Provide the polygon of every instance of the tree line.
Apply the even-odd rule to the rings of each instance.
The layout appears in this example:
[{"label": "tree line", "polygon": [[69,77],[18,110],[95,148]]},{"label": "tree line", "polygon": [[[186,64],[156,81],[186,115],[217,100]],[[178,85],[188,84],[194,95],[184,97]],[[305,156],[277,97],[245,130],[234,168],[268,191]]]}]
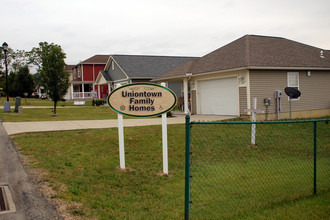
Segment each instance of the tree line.
[{"label": "tree line", "polygon": [[[65,64],[64,60],[66,56],[61,47],[62,46],[52,43],[50,44],[46,42],[40,42],[38,47],[33,47],[30,51],[18,50],[15,51],[9,47],[7,51],[8,82],[9,96],[13,97],[18,96],[24,97],[24,93],[27,93],[29,97],[35,90],[36,86],[43,86],[48,96],[54,101],[54,114],[56,114],[56,103],[61,100],[66,93],[69,86],[69,74],[65,69]],[[4,53],[3,49],[1,46],[0,61],[0,88],[4,88],[0,91],[1,96],[5,96],[6,86],[5,74]],[[30,67],[36,68],[36,73],[31,75],[30,71]]]}]

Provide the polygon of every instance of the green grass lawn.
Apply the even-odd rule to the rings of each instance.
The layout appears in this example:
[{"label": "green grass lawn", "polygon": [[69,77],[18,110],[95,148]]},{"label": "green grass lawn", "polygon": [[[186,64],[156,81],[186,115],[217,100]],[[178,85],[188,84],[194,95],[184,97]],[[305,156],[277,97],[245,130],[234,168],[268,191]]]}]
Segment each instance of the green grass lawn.
[{"label": "green grass lawn", "polygon": [[113,119],[117,119],[117,113],[113,111],[107,106],[92,106],[82,107],[78,106],[80,107],[57,108],[56,113],[57,111],[57,116],[53,116],[53,107],[47,108],[36,108],[28,109],[30,108],[23,109],[23,114],[14,113],[14,110],[10,113],[4,113],[2,110],[0,113],[0,117],[3,122],[13,122],[36,121],[52,121],[75,120],[96,120]]},{"label": "green grass lawn", "polygon": [[[28,99],[29,104],[27,105],[22,101],[23,110],[22,114],[15,113],[13,108],[10,113],[4,113],[3,109],[0,109],[0,119],[4,122],[17,122],[40,121],[53,121],[76,120],[96,120],[117,119],[117,113],[110,109],[109,105],[97,106],[92,106],[91,101],[86,101],[86,106],[73,106],[73,101],[65,102],[59,102],[57,106],[56,112],[56,116],[54,116],[53,111],[53,104],[50,100],[32,99]],[[3,106],[4,100],[3,96],[0,100],[0,106]],[[40,108],[23,108],[30,106],[36,106]],[[15,102],[11,101],[11,106],[15,106]],[[128,116],[124,116],[124,118],[133,118]]]},{"label": "green grass lawn", "polygon": [[[20,152],[30,158],[29,167],[39,168],[49,173],[44,177],[59,194],[55,196],[74,204],[70,210],[72,214],[88,219],[92,218],[101,219],[183,219],[184,201],[184,146],[185,134],[184,125],[168,125],[169,154],[169,176],[161,176],[162,166],[161,126],[154,126],[125,128],[125,150],[127,171],[123,172],[119,169],[118,140],[117,129],[87,130],[14,135],[13,140],[18,143]],[[320,164],[319,195],[312,196],[312,181],[310,177],[312,164],[309,159],[313,158],[300,142],[302,136],[307,140],[310,136],[309,126],[297,128],[301,133],[290,139],[286,138],[288,134],[274,130],[258,128],[257,142],[260,146],[256,149],[249,149],[246,144],[249,140],[249,132],[234,126],[227,131],[220,131],[213,127],[206,131],[199,126],[194,132],[206,137],[192,143],[194,148],[197,142],[203,143],[201,152],[193,151],[192,159],[199,157],[199,161],[192,162],[192,174],[191,197],[192,201],[191,214],[192,219],[220,219],[224,218],[245,219],[330,219],[329,144],[329,131],[320,126],[318,130],[322,139],[319,146]],[[264,135],[274,139],[269,145],[265,145]],[[295,150],[283,146],[289,143],[295,143]],[[229,139],[231,144],[220,147],[223,142]],[[214,209],[214,204],[218,204],[219,210]],[[214,184],[214,178],[218,183]]]},{"label": "green grass lawn", "polygon": [[[53,101],[52,101],[48,99],[30,98],[24,99],[26,98],[21,98],[21,104],[23,107],[26,106],[52,106],[54,105]],[[57,106],[73,106],[74,101],[59,101],[57,104]],[[17,97],[10,97],[9,99],[11,106],[15,106],[16,98]],[[6,97],[1,97],[0,100],[0,106],[3,106],[5,101],[6,101]],[[92,105],[92,101],[86,101],[86,106],[90,106]]]},{"label": "green grass lawn", "polygon": [[[251,132],[251,125],[193,125],[191,143],[191,191],[190,195],[191,203],[191,215],[197,219],[207,219],[228,218],[243,218],[247,213],[256,212],[282,204],[298,200],[313,195],[313,177],[314,172],[313,159],[314,140],[313,123],[300,123],[296,124],[275,124],[271,125],[261,124],[257,126],[256,146],[251,146],[250,136]],[[330,126],[324,122],[318,124],[317,192],[322,194],[330,191]],[[325,219],[329,214],[329,205],[327,210],[320,219]],[[313,217],[318,219],[318,215]]]},{"label": "green grass lawn", "polygon": [[[92,130],[42,133],[15,136],[13,140],[19,144],[21,153],[34,157],[33,162],[30,166],[36,168],[42,168],[49,173],[47,179],[58,193],[57,197],[73,202],[84,204],[81,208],[76,208],[70,211],[86,218],[96,217],[100,219],[127,219],[149,219],[156,216],[165,219],[180,219],[183,215],[183,196],[184,187],[183,152],[184,141],[182,130],[183,126],[174,125],[169,130],[169,177],[157,175],[162,169],[162,155],[161,132],[160,126],[154,126],[139,128],[125,128],[125,140],[126,166],[130,171],[123,172],[119,170],[118,141],[117,129]],[[180,133],[178,139],[176,134]]]},{"label": "green grass lawn", "polygon": [[[50,121],[73,120],[92,120],[113,119],[117,119],[117,114],[113,111],[107,106],[92,106],[91,101],[86,101],[86,105],[82,106],[74,106],[72,101],[62,101],[58,102],[56,112],[57,110],[57,116],[54,117],[53,112],[53,101],[46,99],[40,99],[28,98],[26,103],[24,98],[22,98],[21,103],[23,107],[23,113],[21,114],[15,113],[13,108],[10,113],[4,113],[4,110],[0,111],[0,119],[4,122],[13,122],[36,121]],[[4,106],[5,97],[0,98],[0,106]],[[10,98],[11,106],[15,106],[15,100],[12,98]],[[26,108],[32,106],[42,107],[44,108]]]}]

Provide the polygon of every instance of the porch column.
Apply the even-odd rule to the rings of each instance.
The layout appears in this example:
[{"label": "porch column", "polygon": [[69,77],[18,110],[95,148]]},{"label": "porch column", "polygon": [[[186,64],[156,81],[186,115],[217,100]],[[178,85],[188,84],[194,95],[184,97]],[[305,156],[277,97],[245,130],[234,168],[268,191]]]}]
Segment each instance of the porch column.
[{"label": "porch column", "polygon": [[98,99],[100,99],[100,85],[98,85]]},{"label": "porch column", "polygon": [[85,98],[84,93],[84,84],[82,84],[82,98],[84,99]]},{"label": "porch column", "polygon": [[73,87],[74,87],[72,83],[71,85],[71,98],[73,101],[74,97],[73,99],[74,95],[74,93],[73,95],[74,91]]},{"label": "porch column", "polygon": [[185,78],[183,81],[184,97],[184,110],[185,114],[188,114],[189,113],[188,104],[189,106],[188,101],[188,78]]},{"label": "porch column", "polygon": [[111,91],[111,87],[109,82],[108,84],[108,91],[109,95]]}]

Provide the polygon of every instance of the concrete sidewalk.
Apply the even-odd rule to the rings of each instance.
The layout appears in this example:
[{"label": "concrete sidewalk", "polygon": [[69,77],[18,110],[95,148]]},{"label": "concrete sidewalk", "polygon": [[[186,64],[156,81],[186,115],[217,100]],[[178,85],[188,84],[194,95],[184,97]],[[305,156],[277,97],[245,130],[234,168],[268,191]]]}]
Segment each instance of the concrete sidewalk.
[{"label": "concrete sidewalk", "polygon": [[[34,132],[53,131],[75,130],[80,129],[92,129],[113,128],[118,126],[118,119],[112,120],[83,120],[61,121],[53,121],[31,122],[2,122],[4,128],[8,135],[12,135],[22,133]],[[162,118],[140,118],[138,119],[124,119],[124,126],[127,127],[141,126],[156,125],[162,125]],[[219,116],[197,115],[191,115],[191,121],[215,121],[226,120],[234,117],[231,116]],[[178,115],[174,117],[167,118],[167,124],[185,124],[185,115]]]}]

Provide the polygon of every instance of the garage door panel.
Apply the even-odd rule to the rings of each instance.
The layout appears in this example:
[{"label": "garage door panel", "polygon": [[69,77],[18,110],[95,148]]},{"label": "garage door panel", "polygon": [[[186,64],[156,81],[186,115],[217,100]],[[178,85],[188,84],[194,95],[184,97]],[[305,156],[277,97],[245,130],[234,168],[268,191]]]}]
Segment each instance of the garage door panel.
[{"label": "garage door panel", "polygon": [[200,113],[203,114],[226,115],[238,115],[238,93],[237,78],[227,78],[225,79],[211,80],[205,81],[201,81],[198,85],[199,93]]}]

